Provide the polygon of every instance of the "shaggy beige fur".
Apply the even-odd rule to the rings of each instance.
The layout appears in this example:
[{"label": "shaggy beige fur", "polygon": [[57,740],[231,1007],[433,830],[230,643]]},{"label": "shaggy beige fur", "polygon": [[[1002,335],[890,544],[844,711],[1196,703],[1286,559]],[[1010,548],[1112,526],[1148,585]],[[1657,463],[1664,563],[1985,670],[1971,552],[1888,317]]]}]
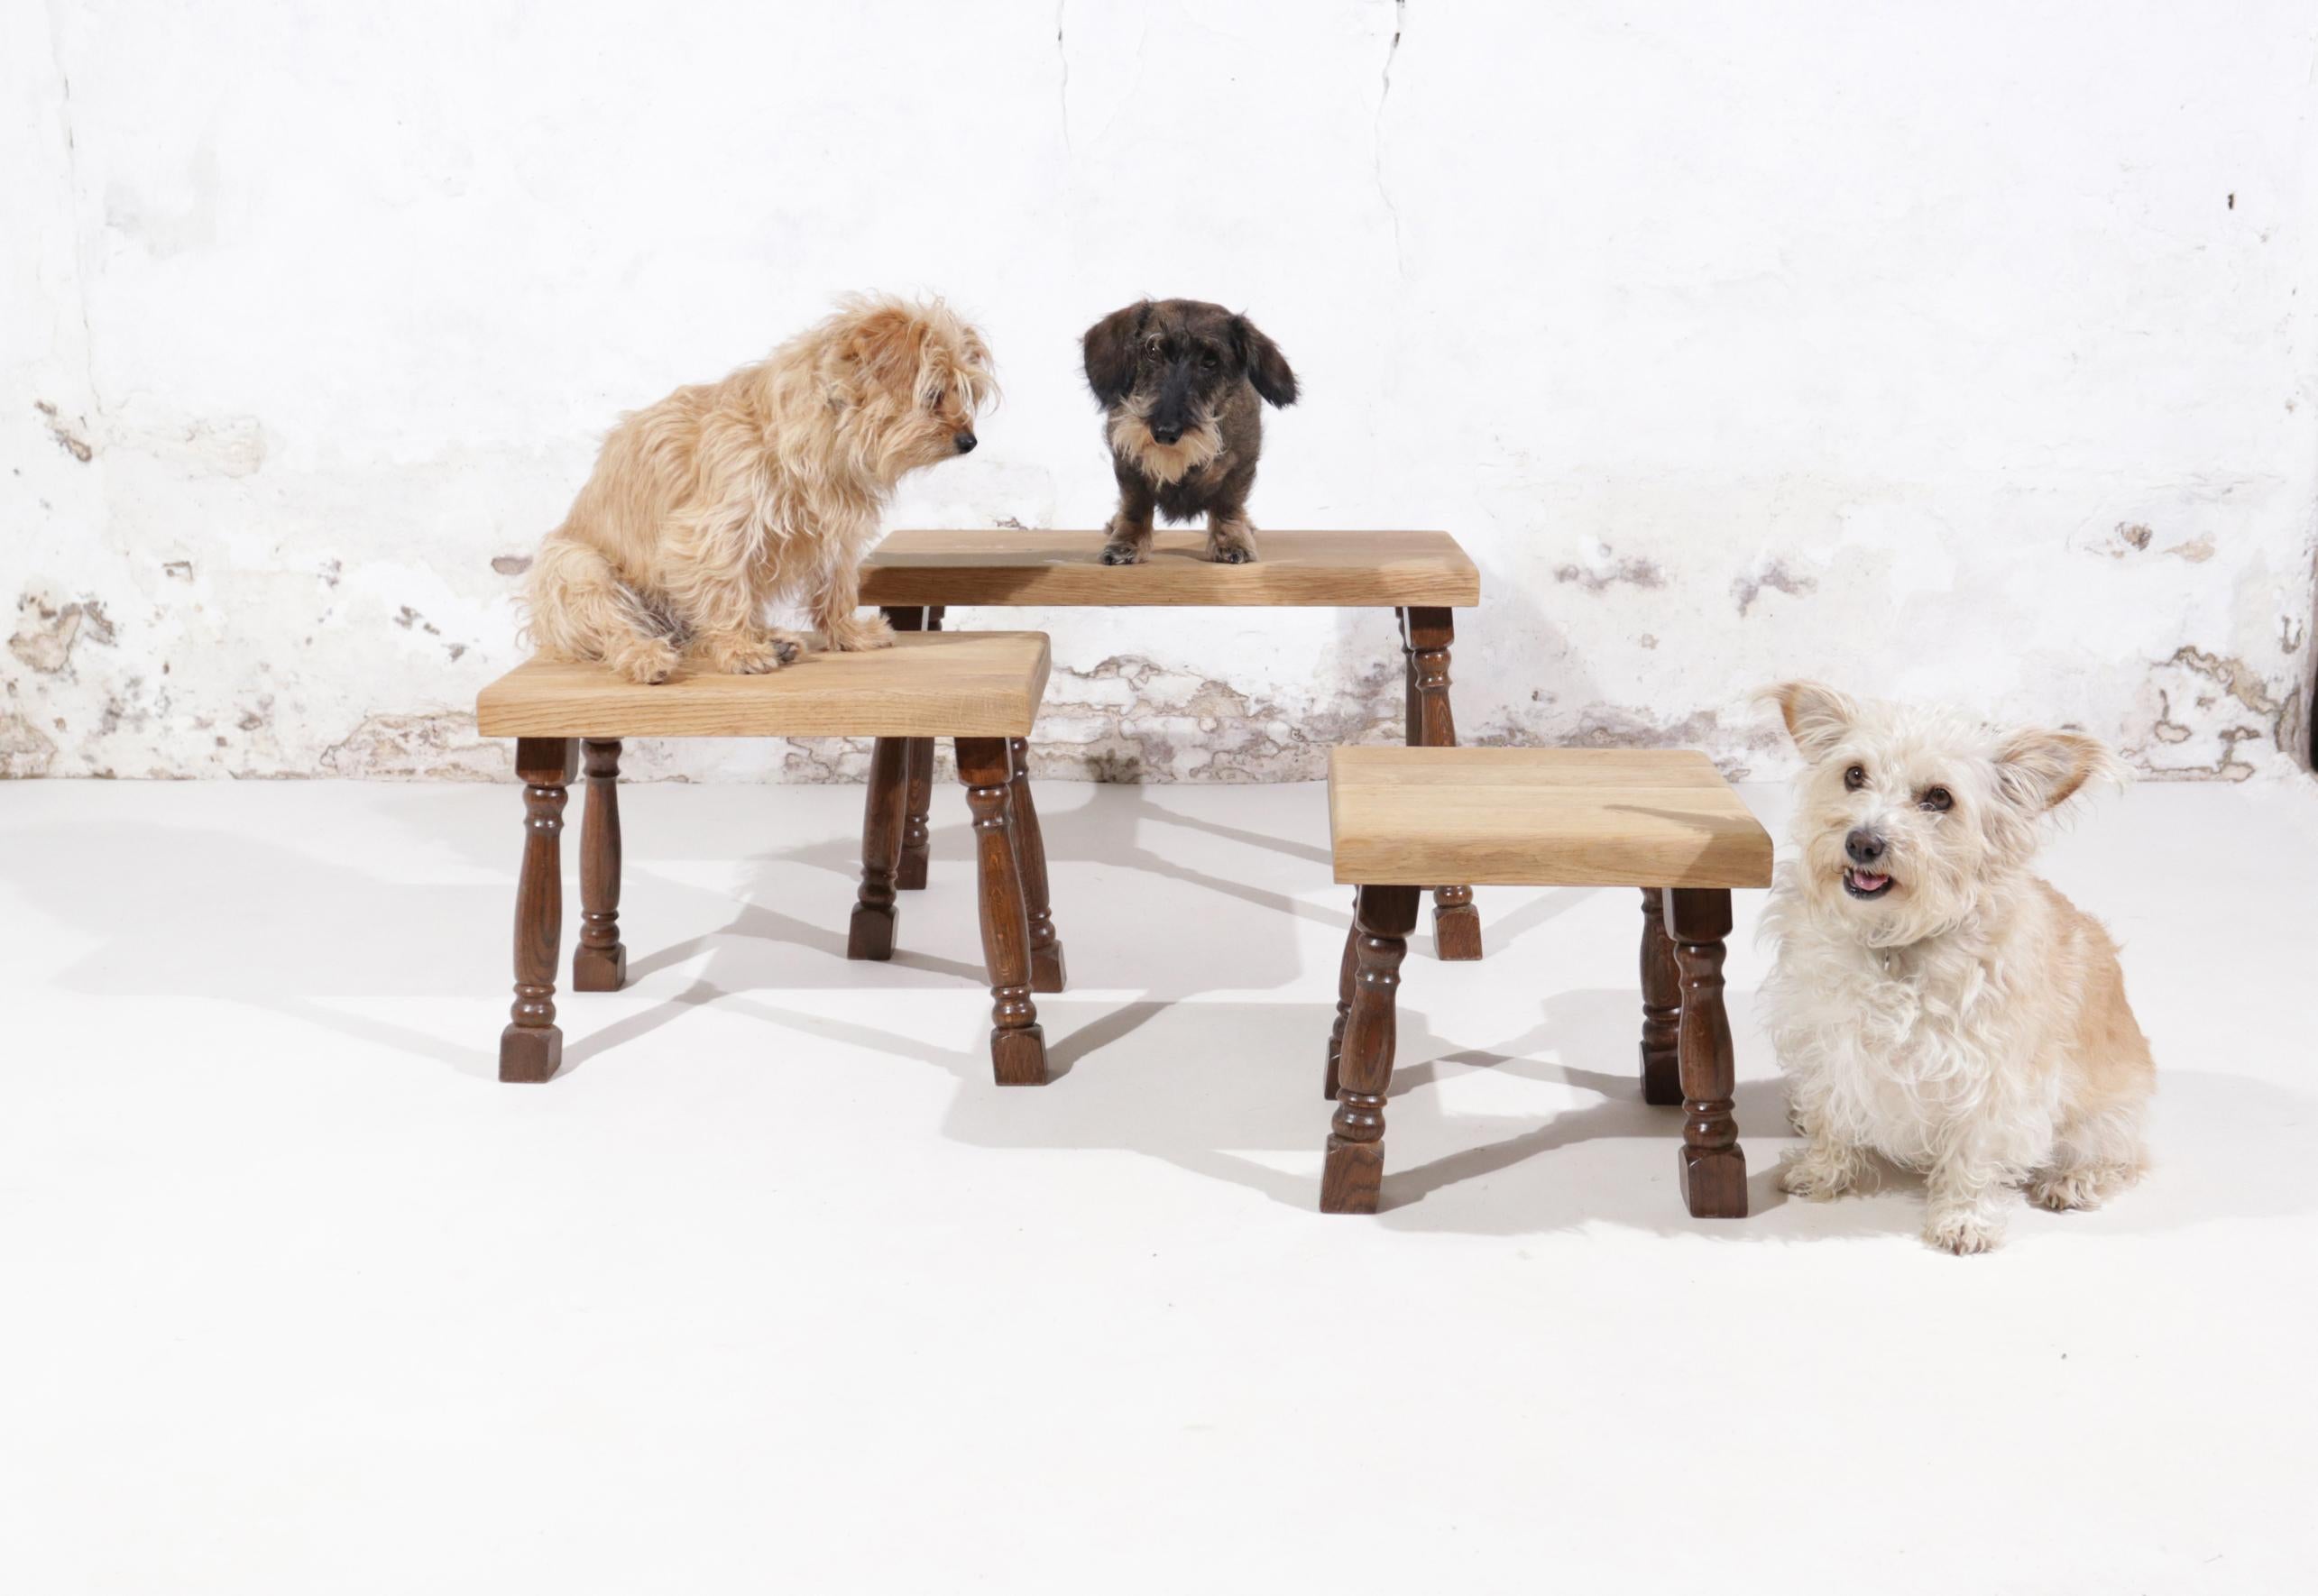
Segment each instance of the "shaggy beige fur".
[{"label": "shaggy beige fur", "polygon": [[2091,781],[2120,774],[2111,754],[2094,739],[2065,730],[1994,733],[1955,711],[1864,702],[1816,683],[1790,683],[1770,692],[1807,766],[1798,784],[1794,856],[1781,865],[1765,926],[1779,937],[1778,962],[1761,995],[1798,1126],[1809,1143],[1780,1174],[1786,1191],[1828,1199],[1872,1179],[1874,1154],[1927,1174],[1927,1241],[1945,1251],[1970,1254],[1998,1245],[2016,1189],[2050,1209],[2091,1208],[2135,1182],[2147,1166],[2142,1126],[2156,1066],[2126,997],[2116,945],[2102,927],[2028,868],[2046,818]]},{"label": "shaggy beige fur", "polygon": [[767,673],[797,657],[806,640],[765,623],[764,608],[776,600],[802,601],[831,649],[859,650],[889,646],[893,634],[882,618],[859,616],[859,564],[878,531],[882,506],[903,474],[972,449],[975,414],[996,392],[983,338],[942,303],[864,298],[720,382],[685,388],[621,420],[563,525],[547,536],[529,575],[527,630],[545,657],[603,662],[639,683],[665,683],[686,661],[712,673]]}]

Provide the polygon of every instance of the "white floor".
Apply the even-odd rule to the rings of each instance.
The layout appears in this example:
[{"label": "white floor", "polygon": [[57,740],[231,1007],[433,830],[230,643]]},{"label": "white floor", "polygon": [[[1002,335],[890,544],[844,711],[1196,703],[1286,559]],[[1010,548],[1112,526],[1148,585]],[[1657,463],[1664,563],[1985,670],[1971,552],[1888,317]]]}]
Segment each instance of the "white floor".
[{"label": "white floor", "polygon": [[1956,1261],[1918,1244],[1919,1188],[1820,1207],[1780,1200],[1768,1179],[1789,1142],[1750,999],[1764,963],[1745,899],[1730,965],[1753,1218],[1693,1223],[1675,1193],[1677,1114],[1638,1102],[1633,892],[1485,890],[1486,963],[1441,966],[1421,934],[1406,967],[1384,1215],[1317,1215],[1320,1059],[1349,894],[1329,884],[1320,788],[1041,788],[1073,991],[1039,1003],[1064,1078],[1042,1090],[992,1087],[962,799],[940,793],[933,887],[906,900],[894,966],[844,961],[860,789],[646,786],[627,793],[629,992],[562,997],[566,1073],[544,1088],[494,1082],[520,823],[506,787],[21,783],[0,787],[0,1582],[14,1591],[2284,1591],[2310,1589],[2318,1133],[2309,994],[2318,965],[2318,801],[2306,787],[2146,787],[2100,805],[2049,853],[2050,874],[2125,938],[2130,990],[2165,1070],[2154,1181],[2100,1215],[2019,1214],[2004,1252]]}]

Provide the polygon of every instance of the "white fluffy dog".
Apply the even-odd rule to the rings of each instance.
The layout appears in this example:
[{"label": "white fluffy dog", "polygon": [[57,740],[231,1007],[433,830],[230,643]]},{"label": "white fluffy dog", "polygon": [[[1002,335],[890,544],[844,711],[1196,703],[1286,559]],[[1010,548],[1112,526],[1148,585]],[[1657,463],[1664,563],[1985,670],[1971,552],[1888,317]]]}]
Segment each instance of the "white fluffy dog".
[{"label": "white fluffy dog", "polygon": [[2101,925],[2028,869],[2046,816],[2093,778],[2121,775],[2105,747],[2069,731],[1993,732],[1953,711],[1862,702],[1818,683],[1790,683],[1770,691],[1807,767],[1799,780],[1792,857],[1781,866],[1765,921],[1780,946],[1761,997],[1789,1093],[1790,1114],[1808,1144],[1780,1174],[1785,1191],[1820,1200],[1856,1188],[1871,1174],[1871,1153],[1928,1174],[1927,1243],[1962,1255],[2000,1243],[2015,1187],[2050,1209],[2090,1208],[2134,1182],[2146,1168],[2142,1124],[2155,1065],[2126,998],[2115,944]]}]

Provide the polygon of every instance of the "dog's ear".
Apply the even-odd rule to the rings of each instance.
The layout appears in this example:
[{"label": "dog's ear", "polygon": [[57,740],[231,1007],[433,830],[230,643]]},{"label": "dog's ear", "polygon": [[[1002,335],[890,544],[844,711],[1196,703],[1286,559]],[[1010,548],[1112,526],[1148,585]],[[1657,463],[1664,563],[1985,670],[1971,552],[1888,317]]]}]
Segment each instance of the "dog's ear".
[{"label": "dog's ear", "polygon": [[1284,408],[1294,403],[1298,393],[1295,375],[1276,344],[1243,315],[1234,316],[1230,328],[1234,347],[1259,396],[1275,407]]},{"label": "dog's ear", "polygon": [[846,361],[859,368],[869,384],[905,394],[913,390],[923,358],[927,329],[924,317],[900,303],[880,303],[866,307],[852,314],[842,344]]},{"label": "dog's ear", "polygon": [[1141,331],[1153,307],[1147,298],[1107,316],[1086,332],[1081,342],[1085,376],[1097,399],[1107,408],[1120,403],[1131,390],[1136,368],[1136,354]]},{"label": "dog's ear", "polygon": [[1763,690],[1757,697],[1776,705],[1796,747],[1807,762],[1815,763],[1842,741],[1858,717],[1858,705],[1850,696],[1815,682],[1793,681]]},{"label": "dog's ear", "polygon": [[2044,813],[2065,803],[2092,779],[2123,780],[2124,769],[2107,747],[2093,738],[2072,731],[2029,729],[2014,732],[2006,738],[1994,755],[1999,787],[2007,800],[2030,814]]}]

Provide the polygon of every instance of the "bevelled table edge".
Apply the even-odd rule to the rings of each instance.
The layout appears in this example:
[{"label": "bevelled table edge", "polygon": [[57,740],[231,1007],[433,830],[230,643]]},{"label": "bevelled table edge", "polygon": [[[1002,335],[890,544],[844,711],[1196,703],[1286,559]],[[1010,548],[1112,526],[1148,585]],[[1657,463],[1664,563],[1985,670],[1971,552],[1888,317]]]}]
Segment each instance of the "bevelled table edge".
[{"label": "bevelled table edge", "polygon": [[[985,564],[889,564],[883,558],[893,537],[914,535],[970,534],[986,528],[894,527],[862,561],[862,603],[888,607],[930,606],[965,608],[1274,608],[1303,609],[1412,608],[1477,609],[1481,601],[1479,567],[1455,536],[1443,528],[1394,529],[1442,539],[1442,570],[1426,573],[1431,582],[1411,582],[1415,592],[1373,599],[1302,598],[1289,596],[1145,599],[1131,584],[1150,580],[1129,574],[1152,566],[1107,567],[1092,564],[1006,563],[1002,556]],[[1005,579],[1052,571],[1084,572],[1086,581],[1123,590],[1020,597],[986,590]],[[1099,540],[1105,535],[1098,529],[1035,528],[1047,535]],[[1349,537],[1365,536],[1362,529],[1291,528],[1291,532]],[[1222,566],[1219,572],[1246,572],[1249,567]],[[1380,573],[1394,568],[1389,560],[1375,567]],[[1259,552],[1265,529],[1257,528]],[[1165,529],[1182,535],[1187,528]]]},{"label": "bevelled table edge", "polygon": [[[532,665],[553,663],[533,656],[478,689],[474,706],[477,735],[489,738],[690,738],[726,737],[851,738],[950,736],[1026,738],[1033,735],[1052,672],[1052,639],[1044,632],[1016,629],[1001,631],[927,633],[944,643],[989,637],[1035,639],[1036,649],[1027,689],[1018,698],[1011,693],[982,695],[974,712],[952,729],[934,732],[868,715],[857,729],[781,728],[725,731],[686,731],[636,725],[622,718],[627,711],[647,707],[648,699],[622,707],[622,714],[583,722],[570,717],[534,714],[537,703],[511,703],[497,694]],[[622,684],[643,695],[665,691],[665,687]],[[738,679],[775,682],[777,676]],[[685,677],[665,685],[681,688]]]},{"label": "bevelled table edge", "polygon": [[[1339,803],[1347,792],[1337,774],[1343,757],[1373,753],[1421,764],[1430,750],[1391,745],[1339,744],[1330,748],[1326,779],[1332,878],[1339,885],[1430,885],[1445,871],[1473,885],[1657,889],[1764,890],[1774,885],[1776,843],[1759,818],[1740,801],[1738,806],[1746,826],[1721,832],[1721,850],[1743,856],[1713,870],[1687,870],[1680,880],[1645,879],[1630,872],[1607,869],[1574,880],[1566,873],[1550,876],[1532,867],[1495,867],[1482,857],[1486,848],[1474,847],[1473,857],[1422,867],[1357,869],[1362,849],[1341,845],[1338,839]],[[1568,749],[1543,748],[1527,751],[1615,754],[1692,755],[1705,762],[1735,802],[1736,789],[1704,749]],[[1455,752],[1477,753],[1493,751],[1470,748]]]}]

